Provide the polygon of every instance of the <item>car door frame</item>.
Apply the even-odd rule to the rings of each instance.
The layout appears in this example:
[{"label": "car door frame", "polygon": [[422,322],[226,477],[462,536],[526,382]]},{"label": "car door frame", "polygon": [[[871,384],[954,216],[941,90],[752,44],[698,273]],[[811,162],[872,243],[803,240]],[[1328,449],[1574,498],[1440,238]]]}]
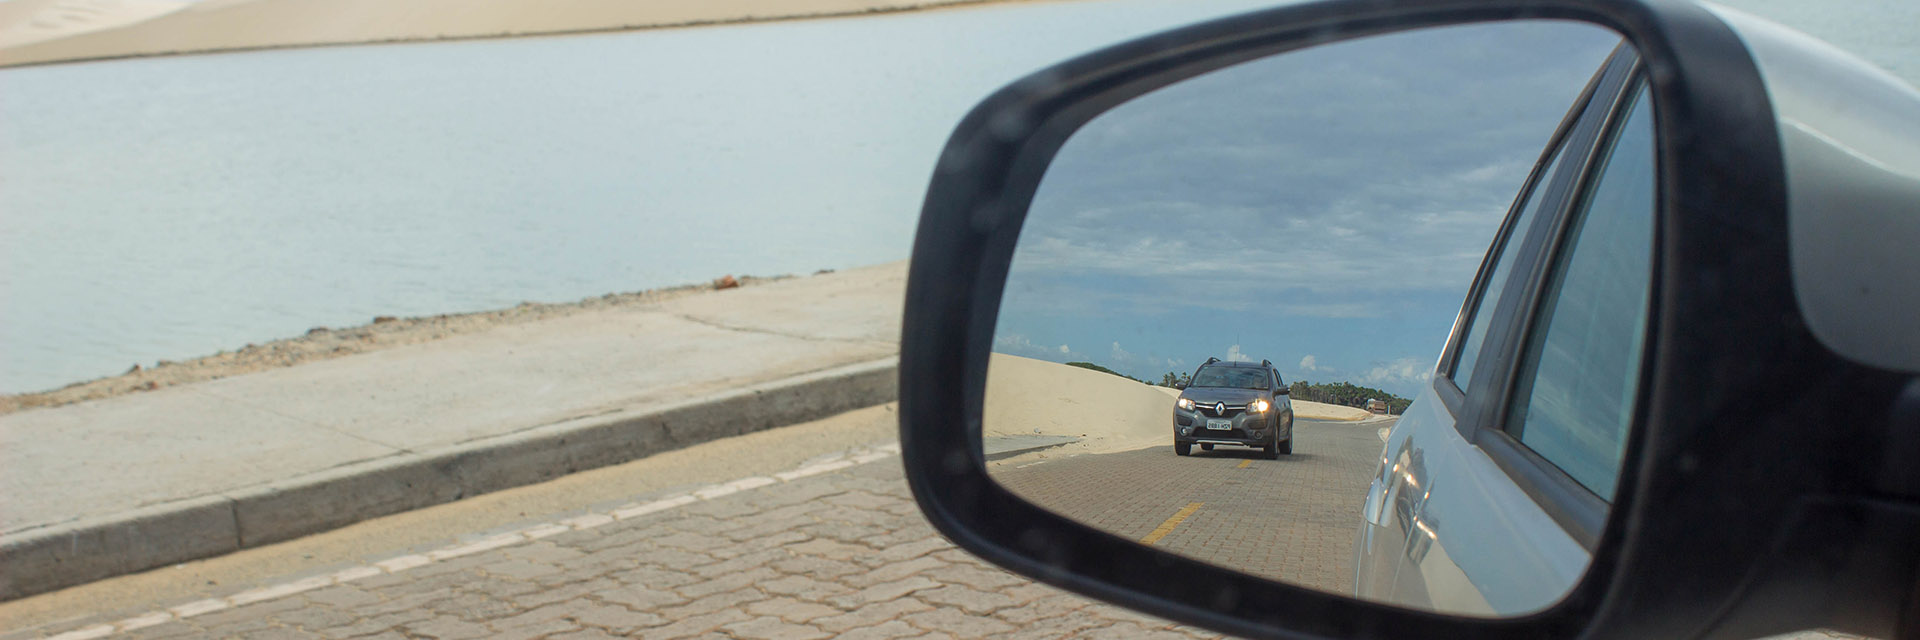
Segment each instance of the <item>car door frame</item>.
[{"label": "car door frame", "polygon": [[[1622,47],[1603,65],[1559,133],[1538,159],[1523,198],[1518,196],[1475,281],[1474,294],[1464,305],[1433,376],[1433,386],[1462,437],[1486,453],[1514,483],[1573,538],[1590,551],[1595,548],[1607,520],[1608,503],[1505,431],[1522,352],[1541,312],[1540,302],[1566,241],[1574,214],[1585,201],[1586,193],[1644,80],[1641,60],[1631,47]],[[1492,312],[1475,366],[1464,389],[1452,377],[1475,313]],[[1497,300],[1482,299],[1507,242],[1521,241],[1510,272]],[[1544,198],[1542,209],[1527,229],[1514,229],[1521,212],[1535,194]],[[1555,161],[1555,153],[1566,153],[1552,176],[1538,175]]]}]

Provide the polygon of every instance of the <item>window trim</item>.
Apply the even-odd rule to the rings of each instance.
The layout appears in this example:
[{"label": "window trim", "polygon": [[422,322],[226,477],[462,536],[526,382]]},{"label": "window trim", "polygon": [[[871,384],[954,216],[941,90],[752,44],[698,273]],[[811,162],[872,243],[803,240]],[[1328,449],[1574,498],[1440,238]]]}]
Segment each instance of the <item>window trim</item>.
[{"label": "window trim", "polygon": [[[1486,336],[1482,339],[1479,360],[1490,365],[1512,354],[1508,347],[1518,326],[1512,314],[1522,300],[1530,301],[1535,272],[1544,269],[1541,254],[1547,231],[1564,218],[1577,187],[1606,128],[1611,109],[1640,58],[1631,45],[1623,42],[1597,71],[1540,156],[1521,193],[1527,198],[1516,196],[1499,233],[1477,273],[1474,288],[1461,309],[1433,378],[1433,387],[1453,419],[1454,428],[1465,440],[1474,441],[1476,433],[1492,418],[1486,396],[1501,395],[1507,386],[1501,376],[1507,367],[1479,365],[1465,387],[1451,378],[1474,316],[1483,310],[1481,304],[1490,301],[1495,320],[1486,327]],[[1482,301],[1506,242],[1521,241],[1499,299]],[[1531,227],[1514,236],[1520,213],[1536,194],[1543,199],[1542,209]],[[1540,175],[1553,161],[1556,153],[1565,154],[1552,176]],[[1483,389],[1482,393],[1469,395],[1468,389]]]},{"label": "window trim", "polygon": [[[1510,323],[1512,330],[1503,335],[1499,393],[1480,397],[1484,427],[1472,439],[1504,472],[1570,536],[1590,551],[1595,549],[1612,505],[1561,469],[1506,432],[1516,394],[1523,347],[1543,313],[1549,311],[1541,307],[1545,287],[1570,239],[1572,211],[1587,202],[1588,192],[1604,160],[1598,157],[1603,149],[1610,150],[1626,122],[1630,109],[1650,86],[1642,65],[1635,59],[1617,87],[1605,112],[1604,131],[1588,148],[1576,179],[1542,240],[1552,240],[1536,257],[1524,290],[1525,312]],[[1656,179],[1654,253],[1658,252],[1658,227],[1661,221],[1659,187]],[[1639,365],[1642,375],[1640,386],[1644,389],[1651,362],[1644,345]],[[1644,401],[1638,389],[1630,430],[1640,424]],[[1657,287],[1658,271],[1651,273],[1649,288]],[[1659,175],[1661,160],[1656,154],[1654,172]],[[1489,397],[1498,397],[1499,403],[1488,403]]]},{"label": "window trim", "polygon": [[[1575,152],[1583,148],[1590,155],[1593,127],[1587,116],[1592,113],[1596,94],[1605,86],[1609,71],[1614,68],[1622,50],[1631,51],[1631,46],[1623,42],[1622,49],[1617,49],[1595,72],[1550,137],[1508,210],[1485,257],[1476,272],[1469,293],[1458,312],[1431,378],[1433,387],[1463,436],[1471,438],[1471,420],[1465,420],[1466,389],[1472,387],[1471,382],[1464,387],[1454,380],[1455,368],[1459,362],[1467,332],[1480,309],[1498,259],[1513,236],[1522,210],[1532,201],[1535,195],[1545,198],[1563,198],[1563,193],[1555,189],[1565,181],[1555,179],[1568,174],[1565,166],[1557,167],[1553,175],[1543,175],[1561,151]],[[1483,360],[1489,353],[1490,341],[1482,339],[1481,354]],[[1525,264],[1525,245],[1522,253],[1514,255],[1516,266]],[[1493,325],[1488,326],[1489,337],[1497,333]],[[1493,311],[1497,313],[1499,300],[1495,299]],[[1555,201],[1549,200],[1543,206],[1552,206]],[[1515,273],[1510,271],[1508,277],[1510,283]]]}]

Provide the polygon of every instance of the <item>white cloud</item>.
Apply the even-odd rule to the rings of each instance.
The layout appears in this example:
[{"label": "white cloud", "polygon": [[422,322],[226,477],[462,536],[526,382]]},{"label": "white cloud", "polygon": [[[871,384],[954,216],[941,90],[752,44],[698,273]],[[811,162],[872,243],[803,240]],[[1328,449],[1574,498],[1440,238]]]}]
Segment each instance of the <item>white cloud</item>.
[{"label": "white cloud", "polygon": [[1360,377],[1360,383],[1368,384],[1422,382],[1430,380],[1432,375],[1427,362],[1421,359],[1412,357],[1405,357],[1383,364],[1374,366]]},{"label": "white cloud", "polygon": [[1123,362],[1133,359],[1133,354],[1122,348],[1120,344],[1116,341],[1111,344],[1110,358],[1116,362]]},{"label": "white cloud", "polygon": [[1049,358],[1057,356],[1061,358],[1070,357],[1072,352],[1066,343],[1056,347],[1038,344],[1034,342],[1024,334],[1014,333],[996,335],[994,342],[994,348],[996,352],[1032,357]]},{"label": "white cloud", "polygon": [[1307,355],[1300,360],[1299,369],[1304,372],[1311,372],[1316,371],[1319,369],[1316,365],[1316,358],[1312,355]]},{"label": "white cloud", "polygon": [[1229,347],[1225,360],[1232,362],[1250,362],[1254,360],[1251,357],[1243,353],[1240,345],[1236,344]]}]

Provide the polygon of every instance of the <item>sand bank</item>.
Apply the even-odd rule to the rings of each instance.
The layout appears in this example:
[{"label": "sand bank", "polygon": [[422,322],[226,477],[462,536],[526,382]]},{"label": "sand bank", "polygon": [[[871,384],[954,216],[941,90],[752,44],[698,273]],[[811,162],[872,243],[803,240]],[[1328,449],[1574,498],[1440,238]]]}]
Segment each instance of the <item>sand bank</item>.
[{"label": "sand bank", "polygon": [[855,15],[904,11],[1009,0],[631,0],[312,0],[16,0],[0,3],[0,66],[173,54],[304,46],[558,34]]}]

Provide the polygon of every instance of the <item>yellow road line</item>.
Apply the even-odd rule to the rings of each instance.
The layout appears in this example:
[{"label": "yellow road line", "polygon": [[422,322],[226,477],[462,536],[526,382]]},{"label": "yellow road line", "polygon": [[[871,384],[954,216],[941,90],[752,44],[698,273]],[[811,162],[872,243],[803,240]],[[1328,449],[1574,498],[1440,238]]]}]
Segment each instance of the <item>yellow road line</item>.
[{"label": "yellow road line", "polygon": [[1184,520],[1189,517],[1201,507],[1204,503],[1196,502],[1191,502],[1181,509],[1146,536],[1139,541],[1143,544],[1151,545],[1169,534]]},{"label": "yellow road line", "polygon": [[1249,467],[1253,460],[1249,459],[1247,460],[1243,460],[1236,468],[1244,469]]}]

